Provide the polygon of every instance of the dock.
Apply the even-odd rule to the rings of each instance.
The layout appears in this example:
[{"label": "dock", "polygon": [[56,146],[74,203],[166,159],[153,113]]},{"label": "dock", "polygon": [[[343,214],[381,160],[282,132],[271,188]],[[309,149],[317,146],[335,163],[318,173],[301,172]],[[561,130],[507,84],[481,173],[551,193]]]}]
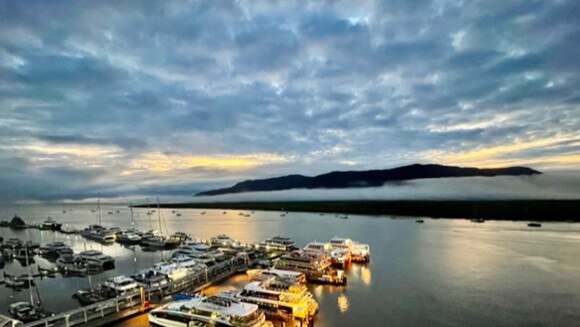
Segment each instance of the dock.
[{"label": "dock", "polygon": [[171,296],[181,292],[199,292],[215,283],[228,278],[238,273],[245,272],[251,264],[255,264],[252,260],[237,258],[232,258],[212,266],[203,271],[176,281],[172,281],[160,287],[141,288],[140,291],[110,299],[54,315],[26,324],[8,317],[0,315],[0,327],[14,326],[31,327],[52,326],[57,327],[87,326],[91,327],[106,326],[119,321],[145,312],[171,301]]}]

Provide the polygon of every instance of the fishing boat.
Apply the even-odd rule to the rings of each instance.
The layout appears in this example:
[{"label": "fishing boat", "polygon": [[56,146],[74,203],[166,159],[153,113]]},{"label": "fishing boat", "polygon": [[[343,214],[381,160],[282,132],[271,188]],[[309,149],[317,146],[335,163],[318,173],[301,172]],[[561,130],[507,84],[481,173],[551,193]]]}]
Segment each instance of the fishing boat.
[{"label": "fishing boat", "polygon": [[54,221],[51,217],[49,217],[40,225],[40,229],[45,230],[61,231],[62,223],[58,223]]},{"label": "fishing boat", "polygon": [[217,296],[212,296],[208,297],[195,297],[189,300],[175,301],[153,310],[148,315],[149,323],[159,326],[175,327],[180,326],[186,327],[195,326],[251,327],[270,327],[274,325],[267,321],[264,313],[260,311],[258,305],[242,302],[234,299]]}]

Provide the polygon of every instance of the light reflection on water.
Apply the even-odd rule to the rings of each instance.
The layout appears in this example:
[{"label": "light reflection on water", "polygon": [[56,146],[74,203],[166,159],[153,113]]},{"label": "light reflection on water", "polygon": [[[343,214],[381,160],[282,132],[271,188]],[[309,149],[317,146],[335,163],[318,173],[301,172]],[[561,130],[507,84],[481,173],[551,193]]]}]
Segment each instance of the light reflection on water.
[{"label": "light reflection on water", "polygon": [[[278,212],[256,212],[250,217],[241,217],[237,211],[181,209],[182,216],[177,216],[168,209],[160,211],[170,232],[183,231],[206,239],[223,232],[244,242],[254,242],[278,235],[291,236],[300,247],[313,240],[327,240],[335,236],[346,236],[371,245],[372,255],[370,265],[352,265],[347,272],[349,286],[308,285],[320,306],[316,326],[401,326],[423,325],[438,326],[539,325],[574,326],[580,319],[580,224],[546,223],[539,229],[528,229],[523,222],[490,222],[474,224],[464,220],[426,219],[424,224],[416,224],[413,219],[390,219],[386,217],[350,216],[349,220],[339,220],[332,215],[290,213],[283,219]],[[119,274],[129,274],[169,257],[170,253],[142,252],[140,248],[130,249],[118,245],[102,246],[77,236],[31,230],[15,232],[0,227],[0,235],[6,239],[15,236],[44,243],[61,240],[71,244],[76,252],[93,248],[115,256],[117,269],[94,277],[94,283]],[[63,206],[31,205],[13,207],[0,205],[0,219],[7,219],[17,213],[29,222],[40,222],[50,215],[57,221],[82,227],[97,222],[97,214],[89,212],[94,206],[75,205],[72,212],[62,213]],[[38,281],[40,295],[49,309],[55,311],[76,307],[76,302],[69,297],[76,289],[89,286],[86,278],[57,278]],[[131,227],[130,211],[127,207],[102,205],[102,221],[105,226]],[[157,215],[146,216],[147,209],[134,209],[135,227],[144,230],[158,226]],[[209,295],[222,290],[240,288],[248,282],[246,274],[240,274],[220,285],[206,290]],[[28,292],[14,292],[1,286],[0,311],[5,312],[8,302],[28,299]],[[18,262],[7,263],[4,270],[9,273],[27,272]],[[37,264],[46,268],[52,264],[38,257]],[[139,326],[143,320],[141,316],[137,323],[130,321],[123,325]],[[106,214],[117,209],[120,213]]]}]

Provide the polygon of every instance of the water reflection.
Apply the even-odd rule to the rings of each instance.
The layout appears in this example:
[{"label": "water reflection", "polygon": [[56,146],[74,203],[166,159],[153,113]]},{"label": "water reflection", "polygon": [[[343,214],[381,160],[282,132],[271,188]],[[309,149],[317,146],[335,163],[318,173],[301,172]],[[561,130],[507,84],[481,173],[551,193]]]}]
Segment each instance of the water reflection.
[{"label": "water reflection", "polygon": [[362,266],[360,267],[361,271],[361,278],[364,284],[368,286],[371,284],[371,277],[372,279],[371,269],[368,269],[370,268],[366,266]]},{"label": "water reflection", "polygon": [[349,304],[348,299],[344,293],[342,293],[338,296],[337,301],[338,307],[340,312],[344,314],[347,310],[348,312]]}]

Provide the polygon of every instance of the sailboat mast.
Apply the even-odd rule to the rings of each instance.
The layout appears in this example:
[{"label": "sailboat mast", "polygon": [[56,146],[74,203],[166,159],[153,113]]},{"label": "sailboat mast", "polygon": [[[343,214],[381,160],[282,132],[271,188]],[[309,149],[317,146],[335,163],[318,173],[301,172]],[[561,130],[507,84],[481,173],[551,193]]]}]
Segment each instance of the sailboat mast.
[{"label": "sailboat mast", "polygon": [[152,221],[150,207],[149,199],[147,196],[147,214],[149,218],[150,228],[151,231],[152,229]]},{"label": "sailboat mast", "polygon": [[129,205],[130,209],[131,221],[132,227],[134,227],[134,220],[133,211],[132,204],[130,201]]},{"label": "sailboat mast", "polygon": [[100,193],[98,196],[98,204],[97,202],[98,210],[98,225],[101,226],[101,217],[100,200]]},{"label": "sailboat mast", "polygon": [[160,208],[159,197],[157,197],[157,211],[158,215],[159,231],[161,232],[162,230],[161,221]]},{"label": "sailboat mast", "polygon": [[29,264],[28,251],[28,247],[26,244],[25,249],[25,254],[26,266],[27,266],[29,270],[28,277],[28,281],[27,279],[28,284],[30,299],[30,304],[33,305],[34,305],[33,293],[32,294],[31,279],[32,277],[30,273],[31,268]]}]

